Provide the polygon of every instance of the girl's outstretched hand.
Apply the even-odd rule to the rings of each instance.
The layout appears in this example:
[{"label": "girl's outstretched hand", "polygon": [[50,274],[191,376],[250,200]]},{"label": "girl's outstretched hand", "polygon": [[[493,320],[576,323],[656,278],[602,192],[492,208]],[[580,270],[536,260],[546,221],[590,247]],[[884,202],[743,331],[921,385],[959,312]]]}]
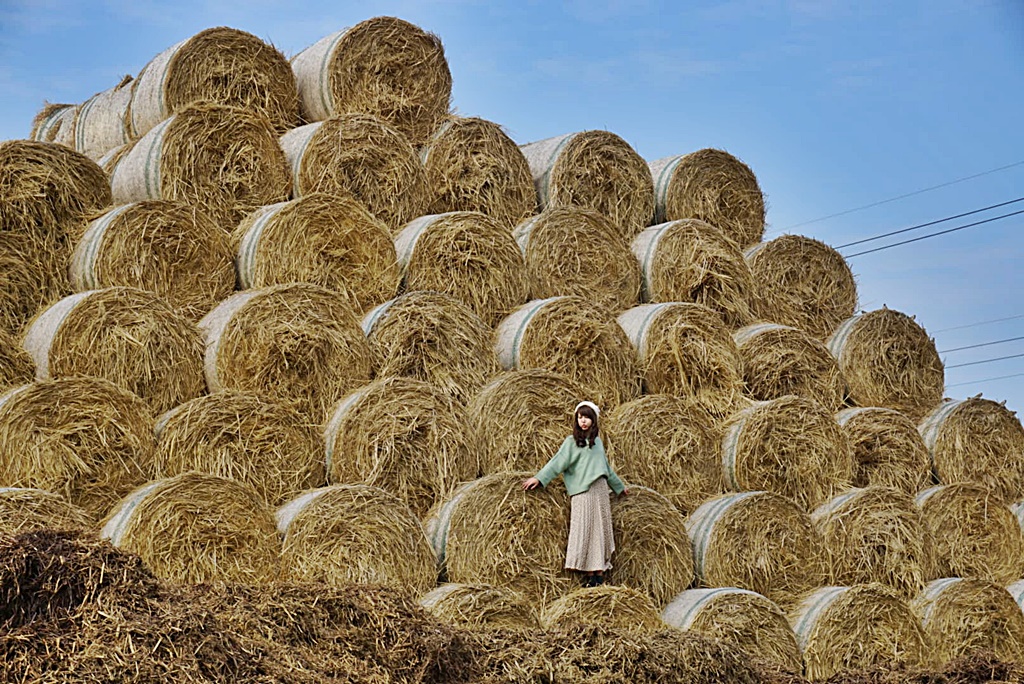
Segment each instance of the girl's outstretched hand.
[{"label": "girl's outstretched hand", "polygon": [[535,477],[530,477],[522,482],[522,486],[524,490],[531,490],[537,488],[541,484],[539,480]]},{"label": "girl's outstretched hand", "polygon": [[625,487],[622,492],[620,496],[624,497],[629,495],[631,490],[627,487]]}]

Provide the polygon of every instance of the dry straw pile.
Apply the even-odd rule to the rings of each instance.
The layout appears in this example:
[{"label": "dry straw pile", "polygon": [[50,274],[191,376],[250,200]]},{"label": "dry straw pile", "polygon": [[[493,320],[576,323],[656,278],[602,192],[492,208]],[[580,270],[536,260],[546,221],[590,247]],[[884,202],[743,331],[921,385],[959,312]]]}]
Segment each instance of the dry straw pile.
[{"label": "dry straw pile", "polygon": [[427,182],[424,169],[408,139],[397,130],[375,117],[364,114],[336,115],[321,122],[309,124],[293,129],[280,138],[280,145],[288,161],[295,197],[320,192],[335,195],[350,195],[363,204],[370,213],[385,223],[394,234],[403,224],[425,213],[428,200]]},{"label": "dry straw pile", "polygon": [[739,354],[743,379],[748,395],[755,400],[771,400],[787,395],[798,395],[812,399],[831,411],[840,409],[844,403],[845,384],[836,361],[822,341],[797,328],[770,323],[758,323],[741,329],[733,335]]},{"label": "dry straw pile", "polygon": [[723,491],[720,445],[720,437],[712,418],[701,408],[669,394],[651,394],[618,406],[604,420],[602,428],[609,458],[621,478],[628,482],[652,488],[667,499],[685,515],[693,511],[705,500]]},{"label": "dry straw pile", "polygon": [[945,385],[943,364],[936,350],[934,341],[911,317],[896,311],[884,308],[849,318],[837,328],[828,342],[829,349],[837,359],[847,386],[849,398],[857,406],[894,408],[917,422],[940,403]]},{"label": "dry straw pile", "polygon": [[240,482],[202,473],[186,473],[175,477],[153,481],[137,489],[122,500],[103,521],[100,536],[125,551],[137,554],[158,577],[171,582],[190,584],[221,581],[248,584],[263,584],[276,580],[278,573],[280,546],[272,512],[251,487]]},{"label": "dry straw pile", "polygon": [[890,486],[912,495],[933,483],[929,453],[914,422],[896,410],[877,407],[845,409],[836,414],[836,420],[847,436],[854,459],[853,486],[864,487],[875,485]]},{"label": "dry straw pile", "polygon": [[33,119],[29,139],[38,142],[62,142],[58,139],[63,135],[64,140],[68,139],[67,131],[72,128],[74,119],[77,112],[77,105],[62,103],[46,103]]},{"label": "dry straw pile", "polygon": [[832,585],[851,586],[855,584],[879,583],[890,587],[907,599],[916,595],[933,576],[932,538],[912,497],[907,493],[884,486],[875,486],[851,489],[815,509],[811,518],[822,540],[823,558],[827,582]]},{"label": "dry straw pile", "polygon": [[850,587],[838,586],[824,587],[808,594],[791,612],[789,618],[800,644],[803,655],[805,676],[812,681],[823,681],[843,671],[876,668],[920,667],[930,660],[931,648],[919,619],[908,604],[888,589],[879,585],[861,585]]},{"label": "dry straw pile", "polygon": [[4,328],[0,327],[0,394],[11,388],[33,381],[34,369],[31,357],[21,347],[13,335],[8,334]]},{"label": "dry straw pile", "polygon": [[845,435],[836,423],[831,413],[812,400],[790,395],[774,400],[754,403],[730,417],[724,426],[722,456],[726,485],[736,491],[764,489],[789,497],[809,512],[849,487],[853,473],[853,461]]},{"label": "dry straw pile", "polygon": [[110,185],[115,202],[124,203],[152,199],[176,200],[191,205],[209,217],[226,232],[232,230],[243,217],[259,207],[287,199],[292,188],[286,160],[270,122],[259,113],[227,106],[198,104],[179,111],[153,128],[124,152],[110,173]]},{"label": "dry straw pile", "polygon": [[686,303],[662,303],[640,305],[620,314],[617,321],[629,338],[639,360],[645,392],[650,394],[663,393],[675,395],[693,402],[717,418],[731,414],[742,395],[743,381],[740,372],[740,358],[735,342],[719,316],[713,311],[701,305]]},{"label": "dry straw pile", "polygon": [[495,336],[499,362],[504,369],[542,368],[566,374],[581,386],[589,398],[605,410],[640,396],[641,380],[635,353],[627,336],[608,310],[585,299],[569,296],[561,296],[528,302],[498,324]]},{"label": "dry straw pile", "polygon": [[938,481],[947,483],[968,481],[983,484],[1006,503],[1013,503],[1024,497],[1024,470],[1021,466],[1021,457],[1024,452],[1024,429],[1015,413],[1006,408],[1005,404],[984,399],[979,396],[964,400],[946,400],[920,423],[919,430],[931,457],[932,467]]},{"label": "dry straw pile", "polygon": [[577,207],[553,207],[519,224],[513,232],[524,256],[530,296],[539,299],[560,295],[575,295],[598,303],[614,311],[630,308],[639,302],[641,279],[639,264],[619,228],[598,211]]},{"label": "dry straw pile", "polygon": [[669,500],[650,488],[631,486],[628,495],[616,497],[612,503],[612,510],[616,551],[612,559],[613,565],[612,576],[616,584],[623,584],[642,592],[651,598],[658,607],[665,605],[677,594],[690,586],[694,579],[693,554],[683,514],[677,510]]},{"label": "dry straw pile", "polygon": [[293,402],[316,424],[325,420],[334,404],[351,390],[368,382],[373,375],[372,352],[353,312],[336,292],[315,285],[298,283],[242,292],[231,296],[206,315],[199,324],[206,340],[205,368],[206,382],[211,392],[233,389]]},{"label": "dry straw pile", "polygon": [[482,583],[515,589],[532,601],[546,602],[570,591],[576,585],[563,571],[568,531],[568,503],[564,490],[555,485],[527,492],[523,491],[521,483],[531,472],[494,473],[461,486],[443,505],[434,508],[426,522],[427,534],[450,582]]},{"label": "dry straw pile", "polygon": [[964,483],[932,487],[919,493],[916,499],[926,530],[934,542],[934,573],[931,577],[976,577],[1004,584],[1019,579],[1024,571],[1024,535],[1014,513],[994,494],[980,485]]},{"label": "dry straw pile", "polygon": [[1018,661],[1024,656],[1024,615],[1011,594],[1001,586],[984,580],[949,577],[932,581],[913,602],[913,607],[933,648],[933,665],[942,666],[957,658],[984,651],[993,653],[999,660]]},{"label": "dry straw pile", "polygon": [[195,321],[234,291],[235,275],[231,245],[225,232],[196,208],[182,203],[159,200],[148,200],[120,206],[91,221],[74,252],[69,270],[72,288],[77,292],[117,286],[132,287],[153,292]]},{"label": "dry straw pile", "polygon": [[755,175],[749,167],[736,157],[722,150],[707,148],[689,154],[664,158],[648,163],[655,185],[656,206],[655,223],[691,218],[700,219],[715,226],[742,248],[761,241],[765,226],[765,201]]},{"label": "dry straw pile", "polygon": [[400,275],[394,246],[389,229],[351,196],[313,193],[298,199],[261,208],[244,219],[232,234],[240,288],[247,289],[298,282],[311,283],[341,293],[357,312],[363,313],[395,296],[398,290]]},{"label": "dry straw pile", "polygon": [[[472,397],[467,406],[466,414],[473,448],[480,455],[481,469],[484,474],[504,471],[539,470],[556,452],[567,435],[571,433],[575,405],[586,396],[577,383],[564,375],[543,369],[528,369],[505,372],[496,377]],[[606,430],[599,421],[599,429]]]},{"label": "dry straw pile", "polygon": [[141,71],[132,86],[131,104],[126,119],[131,137],[141,137],[162,121],[195,103],[201,102],[232,106],[265,117],[277,131],[282,131],[298,123],[298,92],[286,58],[277,50],[250,33],[226,27],[218,27],[205,30],[168,48],[153,58]]},{"label": "dry straw pile", "polygon": [[795,674],[802,671],[801,653],[792,629],[780,608],[767,598],[753,591],[735,588],[693,589],[679,593],[661,613],[662,620],[671,626],[698,634],[739,648],[749,656],[772,663],[786,672]]},{"label": "dry straw pile", "polygon": [[648,595],[630,587],[605,585],[578,589],[547,604],[541,614],[541,622],[548,630],[563,630],[578,626],[593,626],[647,633],[664,628],[656,607]]},{"label": "dry straw pile", "polygon": [[790,605],[804,592],[819,586],[823,577],[820,556],[820,539],[808,514],[787,498],[768,492],[742,492],[709,499],[687,518],[686,527],[693,545],[696,575],[703,587],[734,587],[747,589],[762,594],[784,608]]},{"label": "dry straw pile", "polygon": [[452,295],[464,302],[489,325],[494,325],[526,301],[528,287],[523,258],[518,246],[509,231],[494,220],[479,212],[451,212],[444,214],[423,216],[407,224],[395,237],[395,247],[402,272],[404,291],[433,290]]},{"label": "dry straw pile", "polygon": [[194,399],[162,415],[156,422],[157,445],[156,466],[160,478],[196,471],[236,480],[250,484],[270,507],[280,505],[303,490],[321,485],[326,481],[322,439],[308,419],[288,405],[259,395],[230,391],[222,391]]},{"label": "dry straw pile", "polygon": [[498,124],[483,119],[452,116],[443,123],[419,151],[425,169],[430,196],[427,207],[427,213],[443,213],[453,211],[474,211],[484,213],[503,226],[511,228],[536,212],[537,198],[528,164],[520,149]]},{"label": "dry straw pile", "polygon": [[323,38],[294,57],[291,62],[301,99],[303,116],[306,121],[319,121],[339,113],[369,113],[381,118],[404,133],[416,145],[424,144],[447,116],[451,97],[452,79],[440,38],[408,22],[392,17],[375,17]]},{"label": "dry straw pile", "polygon": [[820,339],[827,339],[842,322],[854,314],[857,304],[857,292],[855,279],[847,263],[836,250],[821,242],[800,235],[784,235],[770,241],[754,245],[744,253],[761,299],[762,315],[769,320],[801,329]]},{"label": "dry straw pile", "polygon": [[276,515],[278,530],[283,538],[282,561],[282,578],[297,582],[319,581],[337,587],[355,583],[393,586],[418,595],[434,586],[437,579],[436,559],[419,521],[405,504],[395,496],[379,488],[365,485],[336,485],[306,492],[279,508]]},{"label": "dry straw pile", "polygon": [[412,291],[376,307],[363,318],[362,325],[374,354],[377,377],[407,377],[425,381],[464,404],[499,370],[492,340],[492,330],[466,305],[449,295],[430,291]]},{"label": "dry straw pile", "polygon": [[64,497],[41,489],[20,487],[0,487],[0,535],[17,535],[21,533],[45,529],[69,530],[74,529],[90,530],[95,527],[95,520],[87,511],[68,502]]},{"label": "dry straw pile", "polygon": [[643,297],[646,302],[691,302],[704,305],[720,314],[728,327],[737,328],[755,322],[758,308],[754,279],[740,249],[716,227],[698,219],[680,219],[647,228],[633,239],[631,246],[641,266],[643,277]]},{"label": "dry straw pile", "polygon": [[452,492],[458,483],[474,479],[479,473],[478,457],[469,447],[463,408],[449,396],[425,382],[408,378],[383,378],[356,390],[337,404],[325,429],[327,475],[331,483],[361,483],[377,486],[396,494],[420,517]]},{"label": "dry straw pile", "polygon": [[430,614],[449,624],[474,630],[502,629],[509,630],[531,630],[540,628],[538,610],[524,596],[510,589],[478,584],[445,583],[431,590],[419,598],[418,603]]},{"label": "dry straw pile", "polygon": [[0,486],[40,488],[58,494],[97,517],[104,515],[110,507],[137,486],[155,475],[153,424],[147,406],[137,397],[105,380],[82,377],[33,383],[14,389],[0,398]]},{"label": "dry straw pile", "polygon": [[649,225],[654,213],[654,189],[650,170],[645,162],[627,142],[615,134],[605,131],[593,130],[568,134],[523,145],[521,149],[529,164],[541,210],[561,206],[575,206],[593,209],[609,217],[614,225],[619,227],[626,238],[630,239]]},{"label": "dry straw pile", "polygon": [[74,149],[97,161],[111,150],[129,142],[131,137],[125,119],[132,97],[133,76],[126,75],[116,86],[94,95],[75,108],[75,115],[69,120],[70,130],[63,130],[63,137],[70,134]]},{"label": "dry straw pile", "polygon": [[93,376],[105,378],[137,395],[147,402],[154,413],[161,413],[203,393],[202,360],[203,341],[195,324],[155,294],[133,288],[113,287],[83,292],[64,298],[40,314],[28,328],[23,343],[35,363],[37,380],[75,376]]}]

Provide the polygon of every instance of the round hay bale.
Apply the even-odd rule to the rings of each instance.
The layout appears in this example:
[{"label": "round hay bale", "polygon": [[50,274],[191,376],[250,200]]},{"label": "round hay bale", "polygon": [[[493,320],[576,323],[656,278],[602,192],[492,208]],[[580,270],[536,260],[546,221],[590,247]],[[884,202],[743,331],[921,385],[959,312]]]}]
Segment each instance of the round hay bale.
[{"label": "round hay bale", "polygon": [[919,493],[915,501],[920,510],[926,533],[933,539],[934,559],[934,571],[931,577],[974,577],[1005,584],[1020,578],[1024,572],[1024,535],[1015,515],[996,495],[982,486],[968,483],[934,486]]},{"label": "round hay bale", "polygon": [[979,396],[963,400],[947,400],[923,419],[918,429],[931,456],[932,467],[939,482],[979,482],[1008,504],[1024,498],[1024,470],[1021,466],[1021,457],[1024,452],[1024,428],[1014,412],[1006,408],[1005,404],[984,399]]},{"label": "round hay bale", "polygon": [[97,160],[97,164],[101,167],[108,176],[112,175],[113,171],[120,160],[132,147],[131,142],[114,148],[109,151]]},{"label": "round hay bale", "polygon": [[195,321],[234,291],[235,277],[232,249],[228,236],[212,221],[195,208],[181,203],[158,200],[148,200],[117,207],[90,222],[73,255],[70,267],[71,285],[77,292],[117,286],[132,287],[153,292]]},{"label": "round hay bale", "polygon": [[483,119],[452,116],[442,123],[420,150],[420,157],[425,169],[430,196],[426,213],[443,213],[453,211],[472,211],[486,214],[504,227],[512,228],[536,212],[537,198],[528,163],[517,145],[498,124]]},{"label": "round hay bale", "polygon": [[799,328],[819,339],[827,339],[843,321],[854,315],[858,299],[855,279],[846,261],[835,249],[819,241],[799,235],[784,235],[767,242],[756,244],[746,250],[745,257],[759,293],[764,316],[774,322]]},{"label": "round hay bale", "polygon": [[831,413],[812,400],[794,396],[787,396],[769,401],[757,402],[731,416],[725,423],[722,445],[722,459],[726,486],[737,491],[764,489],[789,497],[808,512],[849,488],[853,474],[853,460],[846,437],[835,421]]},{"label": "round hay bale", "polygon": [[154,574],[168,582],[183,584],[222,582],[245,584],[266,584],[278,579],[280,544],[272,512],[249,485],[233,480],[195,472],[151,482],[137,489],[122,500],[103,521],[100,536],[122,550],[139,555]]},{"label": "round hay bale", "polygon": [[827,583],[834,585],[851,586],[857,584],[877,583],[888,586],[907,599],[916,595],[932,576],[932,540],[926,530],[922,515],[909,494],[888,487],[876,485],[864,488],[853,488],[821,505],[811,513],[811,519],[822,541],[823,559]]},{"label": "round hay bale", "polygon": [[655,223],[689,218],[701,220],[715,226],[741,247],[757,243],[761,240],[765,226],[765,200],[755,175],[748,165],[724,150],[706,148],[689,154],[667,157],[648,163],[655,186],[656,208]]},{"label": "round hay bale", "polygon": [[291,63],[301,100],[303,118],[307,121],[319,121],[338,113],[369,113],[381,118],[404,133],[416,145],[424,144],[448,114],[451,96],[452,78],[440,38],[410,23],[394,17],[375,17],[324,37],[291,59]]},{"label": "round hay bale", "polygon": [[992,652],[999,660],[1019,661],[1024,655],[1024,614],[1006,589],[994,583],[977,579],[948,577],[932,581],[912,604],[933,647],[934,665],[941,666],[960,657],[984,651]]},{"label": "round hay bale", "polygon": [[739,648],[749,656],[769,662],[790,673],[800,673],[802,669],[801,653],[794,634],[784,614],[776,604],[758,593],[738,588],[717,588],[713,589],[692,589],[679,593],[662,612],[661,619],[671,626],[698,634]]},{"label": "round hay bale", "polygon": [[0,534],[12,536],[27,532],[48,529],[62,530],[75,529],[93,530],[96,524],[92,516],[83,509],[70,503],[62,496],[38,488],[0,487]]},{"label": "round hay bale", "polygon": [[43,142],[56,142],[63,128],[72,126],[78,105],[66,104],[46,103],[33,119],[31,131],[29,137],[32,141]]},{"label": "round hay bale", "polygon": [[912,495],[933,484],[929,453],[914,422],[898,411],[879,407],[847,408],[836,414],[836,420],[847,436],[854,459],[853,486],[860,487],[879,485],[892,487]]},{"label": "round hay bale", "polygon": [[233,106],[264,117],[280,132],[295,125],[299,119],[298,93],[288,62],[280,51],[251,34],[228,27],[208,28],[168,48],[156,56],[142,69],[133,85],[130,106],[126,118],[132,137],[141,137],[162,121],[191,105],[201,102]]},{"label": "round hay bale", "polygon": [[625,331],[638,355],[646,394],[663,393],[675,395],[693,402],[713,415],[723,417],[734,411],[744,389],[740,369],[740,358],[736,344],[720,317],[713,311],[701,305],[686,303],[660,303],[640,305],[620,314],[617,320],[621,328]]},{"label": "round hay bale", "polygon": [[31,383],[11,390],[0,398],[0,485],[43,489],[59,495],[98,518],[132,489],[155,475],[153,421],[148,408],[139,398],[103,379],[80,377]]},{"label": "round hay bale", "polygon": [[66,297],[41,313],[26,330],[23,345],[35,362],[37,380],[75,376],[102,377],[142,398],[154,413],[161,413],[203,393],[202,357],[203,343],[196,325],[155,294],[130,287],[113,287],[83,292]]},{"label": "round hay bale", "polygon": [[112,203],[111,189],[104,171],[93,160],[63,145],[22,140],[0,141],[0,225],[7,231],[14,231],[43,242],[49,248],[66,247],[76,240],[89,217]]},{"label": "round hay bale", "polygon": [[131,138],[124,119],[132,97],[133,76],[125,75],[118,85],[90,97],[76,109],[76,114],[72,122],[74,145],[76,150],[95,160],[99,160],[111,150],[129,142]]},{"label": "round hay bale", "polygon": [[395,249],[389,229],[350,196],[314,193],[298,199],[265,207],[254,212],[242,221],[233,233],[239,284],[244,289],[265,287],[296,282],[307,282],[344,293],[356,312],[363,313],[394,297],[398,291],[400,276]]},{"label": "round hay bale", "polygon": [[363,204],[370,213],[386,224],[393,233],[407,222],[425,213],[428,197],[426,173],[414,149],[405,136],[379,119],[365,114],[346,114],[296,128],[280,137],[280,145],[286,155],[296,198],[317,192],[338,195],[350,195]]},{"label": "round hay bale", "polygon": [[449,295],[430,291],[412,291],[382,304],[363,317],[362,326],[374,354],[378,377],[408,377],[425,381],[449,395],[464,405],[499,368],[492,341],[492,330],[466,305]]},{"label": "round hay bale", "polygon": [[540,368],[563,373],[578,383],[588,397],[607,410],[641,395],[641,378],[635,353],[625,333],[607,310],[585,299],[569,296],[530,301],[498,324],[495,335],[496,347],[500,365],[506,369]]},{"label": "round hay bale", "polygon": [[723,492],[720,446],[720,436],[711,416],[701,408],[669,394],[652,394],[623,404],[612,410],[604,421],[602,429],[608,448],[609,459],[616,471],[625,481],[650,487],[660,493],[685,515],[693,511],[705,500]]},{"label": "round hay bale", "polygon": [[813,681],[823,681],[842,671],[876,668],[922,667],[930,661],[930,648],[922,625],[908,603],[882,585],[861,585],[852,587],[840,586],[824,587],[808,594],[791,612],[789,618],[803,654],[804,676]]},{"label": "round hay bale", "polygon": [[165,477],[196,471],[244,482],[252,486],[270,507],[278,506],[304,490],[322,485],[326,480],[323,458],[323,442],[315,426],[290,406],[258,395],[229,391],[223,391],[194,399],[164,414],[157,419],[155,429],[157,437],[156,461],[158,475]]},{"label": "round hay bale", "polygon": [[690,586],[694,580],[693,554],[683,514],[676,509],[670,501],[653,490],[646,487],[631,486],[627,497],[614,497],[612,504],[616,549],[612,574],[615,582],[645,593],[660,607],[670,602],[673,597]]},{"label": "round hay bale", "polygon": [[836,361],[822,341],[794,327],[762,322],[738,330],[733,336],[738,350],[744,383],[749,396],[756,400],[771,400],[787,395],[797,395],[813,399],[832,412],[842,408],[845,398],[845,384]]},{"label": "round hay bale", "polygon": [[183,109],[151,129],[125,152],[110,174],[110,185],[114,199],[118,204],[150,199],[161,199],[179,201],[193,206],[229,232],[247,215],[259,207],[288,199],[291,189],[291,180],[286,160],[270,122],[260,114],[237,108],[207,104],[200,104]]},{"label": "round hay bale", "polygon": [[466,407],[467,422],[476,452],[480,455],[481,469],[484,474],[506,471],[530,470],[534,472],[540,469],[559,448],[566,435],[570,432],[576,404],[586,395],[575,381],[562,374],[542,369],[525,369],[505,372],[496,377],[472,397]]},{"label": "round hay bale", "polygon": [[532,297],[540,299],[560,295],[573,295],[592,300],[614,311],[621,311],[636,305],[640,299],[641,276],[639,264],[619,230],[608,218],[594,210],[569,206],[551,208],[517,225],[514,235],[523,253],[529,290]]},{"label": "round hay bale", "polygon": [[0,393],[17,386],[31,382],[34,376],[34,369],[31,357],[21,348],[14,336],[8,334],[4,329],[0,327]]},{"label": "round hay bale", "polygon": [[397,495],[420,517],[454,490],[457,484],[477,477],[479,470],[478,458],[469,448],[464,411],[452,398],[425,382],[408,378],[383,378],[356,390],[337,404],[325,429],[327,475],[330,483],[361,483],[380,487]]},{"label": "round hay bale", "polygon": [[21,233],[5,232],[0,228],[0,330],[17,335],[38,312],[70,291],[67,280],[66,253],[63,248],[46,245],[33,236]]},{"label": "round hay bale", "polygon": [[628,240],[649,225],[654,213],[654,188],[650,170],[646,163],[628,143],[620,137],[607,131],[592,130],[568,134],[523,145],[521,149],[528,162],[542,210],[562,206],[575,206],[593,209],[607,216]]},{"label": "round hay bale", "polygon": [[898,410],[917,422],[941,402],[945,384],[943,364],[936,350],[934,341],[911,317],[896,311],[885,308],[850,317],[837,328],[826,344],[839,362],[840,370],[846,381],[849,398],[857,406],[879,406]]},{"label": "round hay bale", "polygon": [[206,338],[205,369],[206,382],[211,392],[232,389],[295,403],[316,425],[329,417],[332,406],[350,391],[370,381],[373,373],[372,351],[353,312],[335,292],[311,284],[293,283],[237,293],[221,303],[200,321],[199,326]]},{"label": "round hay bale", "polygon": [[718,313],[729,328],[738,328],[753,323],[757,317],[756,291],[752,275],[738,247],[718,229],[707,223],[694,219],[683,219],[649,227],[633,239],[631,246],[640,263],[643,277],[643,300],[649,302],[691,302],[704,305]]},{"label": "round hay bale", "polygon": [[695,570],[700,584],[706,587],[734,587],[747,589],[762,594],[784,608],[793,603],[797,596],[821,584],[823,573],[820,557],[821,542],[808,514],[802,510],[790,499],[768,492],[742,492],[712,498],[703,504],[686,519],[686,528],[694,548]]},{"label": "round hay bale", "polygon": [[457,626],[472,629],[534,630],[540,628],[539,616],[532,603],[520,594],[510,589],[478,584],[445,583],[433,589],[419,598],[418,603],[429,613],[447,623]]},{"label": "round hay bale", "polygon": [[[1007,585],[1006,588],[1020,607],[1021,605],[1024,610],[1024,580],[1018,580]],[[1018,519],[1021,513],[1017,511]]]},{"label": "round hay bale", "polygon": [[483,321],[492,326],[528,300],[528,285],[522,253],[509,231],[483,214],[475,212],[452,212],[444,214],[423,216],[407,224],[395,237],[395,245],[402,273],[404,291],[433,290],[449,294],[465,302]]},{"label": "round hay bale", "polygon": [[391,585],[418,595],[434,586],[437,579],[436,559],[419,521],[406,504],[397,497],[379,488],[365,485],[336,485],[306,492],[280,507],[276,515],[278,530],[283,539],[282,562],[282,578],[297,582],[323,582],[336,587],[351,583]]},{"label": "round hay bale", "polygon": [[563,569],[568,533],[569,504],[563,488],[551,486],[526,492],[520,483],[533,473],[521,472],[491,474],[463,485],[442,504],[432,510],[424,523],[436,555],[443,566],[449,582],[484,583],[502,588],[513,588],[531,601],[544,603],[571,590],[576,584]]},{"label": "round hay bale", "polygon": [[547,604],[541,614],[541,624],[548,630],[563,630],[578,626],[593,626],[645,633],[663,629],[664,625],[650,596],[630,587],[606,585],[577,589]]}]

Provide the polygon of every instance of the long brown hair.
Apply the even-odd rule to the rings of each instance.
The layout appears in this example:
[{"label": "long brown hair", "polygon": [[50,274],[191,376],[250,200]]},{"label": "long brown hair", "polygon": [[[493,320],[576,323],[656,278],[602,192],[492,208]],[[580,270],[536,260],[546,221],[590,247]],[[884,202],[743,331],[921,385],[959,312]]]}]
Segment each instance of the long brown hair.
[{"label": "long brown hair", "polygon": [[[582,447],[586,446],[593,447],[596,439],[599,433],[598,421],[598,417],[594,410],[589,406],[583,405],[578,408],[573,417],[573,434],[576,445]],[[589,417],[592,421],[589,429],[585,431],[580,428],[578,420],[578,415],[583,415]]]}]

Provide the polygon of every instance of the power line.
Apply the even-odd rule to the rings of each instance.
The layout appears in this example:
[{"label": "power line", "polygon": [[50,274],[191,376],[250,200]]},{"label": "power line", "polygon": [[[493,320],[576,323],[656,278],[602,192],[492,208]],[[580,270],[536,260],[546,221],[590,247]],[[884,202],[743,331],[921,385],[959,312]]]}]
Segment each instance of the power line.
[{"label": "power line", "polygon": [[923,228],[991,210],[997,208],[1024,201],[1024,196],[1016,199],[992,205],[971,211],[912,226],[882,234],[862,239],[834,247],[838,250],[843,248],[873,241]]},{"label": "power line", "polygon": [[955,352],[965,350],[978,348],[1016,341],[1024,340],[1024,336],[1018,336],[999,340],[953,348],[939,351],[940,354]]},{"label": "power line", "polygon": [[876,248],[847,255],[843,255],[846,259],[885,250],[899,246],[959,231],[968,228],[988,223],[1018,215],[1024,214],[1024,209],[1014,212],[945,230],[932,233]]},{"label": "power line", "polygon": [[951,331],[966,329],[994,323],[1002,322],[1024,318],[1024,314],[1020,314],[1001,318],[980,321],[968,324],[931,331],[934,334]]},{"label": "power line", "polygon": [[1013,163],[947,182],[908,193],[839,212],[788,226],[781,230],[787,230],[811,224],[889,203],[927,192],[946,187],[962,182],[998,172],[1024,164],[1024,159]]},{"label": "power line", "polygon": [[969,366],[978,365],[1010,359],[1024,357],[1024,353],[1017,354],[999,357],[964,363],[945,366],[945,369],[949,369]]},{"label": "power line", "polygon": [[1013,374],[980,379],[972,381],[950,384],[946,385],[947,390],[949,388],[967,385],[984,383],[999,380],[1020,377],[1024,377],[1024,373],[1017,373]]}]

